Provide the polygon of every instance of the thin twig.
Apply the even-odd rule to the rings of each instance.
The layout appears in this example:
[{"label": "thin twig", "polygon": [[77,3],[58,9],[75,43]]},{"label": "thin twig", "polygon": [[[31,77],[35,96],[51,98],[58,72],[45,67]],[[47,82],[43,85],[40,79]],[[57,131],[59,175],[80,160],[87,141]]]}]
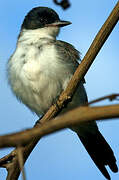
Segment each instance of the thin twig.
[{"label": "thin twig", "polygon": [[99,98],[86,103],[83,105],[90,105],[104,100],[109,99],[111,101],[115,100],[119,100],[119,99],[116,98],[119,97],[119,94],[112,94],[110,95],[104,96]]},{"label": "thin twig", "polygon": [[26,180],[26,178],[24,166],[23,153],[23,149],[22,151],[23,147],[22,146],[18,146],[17,149],[18,160],[20,169],[22,173],[22,179],[25,180]]},{"label": "thin twig", "polygon": [[7,167],[9,164],[13,159],[16,155],[16,151],[15,150],[13,151],[9,154],[0,159],[0,167],[6,168],[7,170]]}]

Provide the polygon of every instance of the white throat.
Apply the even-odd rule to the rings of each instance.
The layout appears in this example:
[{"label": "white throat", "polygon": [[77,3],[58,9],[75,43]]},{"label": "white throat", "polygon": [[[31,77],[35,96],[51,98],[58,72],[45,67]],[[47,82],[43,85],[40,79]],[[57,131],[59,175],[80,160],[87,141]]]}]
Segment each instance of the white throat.
[{"label": "white throat", "polygon": [[56,39],[57,35],[58,36],[60,29],[59,27],[47,27],[43,28],[35,29],[31,30],[25,29],[22,30],[18,39],[19,44],[21,42],[25,42],[30,43],[31,41],[31,43],[35,42],[35,43],[41,39],[45,38],[46,39]]}]

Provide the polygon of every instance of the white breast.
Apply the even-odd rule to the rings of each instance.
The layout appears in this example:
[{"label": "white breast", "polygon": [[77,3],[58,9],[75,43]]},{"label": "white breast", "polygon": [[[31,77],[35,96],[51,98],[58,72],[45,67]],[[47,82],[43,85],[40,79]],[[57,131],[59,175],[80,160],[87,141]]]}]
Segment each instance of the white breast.
[{"label": "white breast", "polygon": [[[44,114],[49,108],[56,100],[56,99],[66,87],[74,72],[76,67],[73,61],[64,60],[65,56],[57,51],[55,44],[51,43],[51,42],[55,41],[56,36],[59,32],[59,28],[42,28],[34,30],[23,30],[20,35],[17,46],[16,50],[10,59],[8,63],[8,77],[11,88],[15,95],[20,100],[25,104],[33,111],[37,114]],[[86,98],[81,98],[85,91],[82,84],[79,88],[81,101],[79,101],[77,97],[70,103],[70,107],[76,106],[80,104]]]},{"label": "white breast", "polygon": [[[25,104],[33,111],[34,111],[38,114],[44,114],[49,108],[63,89],[63,82],[66,77],[63,66],[65,66],[60,61],[56,52],[54,45],[48,45],[40,48],[40,47],[37,43],[37,46],[32,45],[28,46],[26,46],[22,44],[18,44],[18,46],[14,54],[11,58],[8,64],[8,74],[9,82],[13,91],[17,97],[19,99]],[[68,77],[68,81],[71,77],[70,73]]]}]

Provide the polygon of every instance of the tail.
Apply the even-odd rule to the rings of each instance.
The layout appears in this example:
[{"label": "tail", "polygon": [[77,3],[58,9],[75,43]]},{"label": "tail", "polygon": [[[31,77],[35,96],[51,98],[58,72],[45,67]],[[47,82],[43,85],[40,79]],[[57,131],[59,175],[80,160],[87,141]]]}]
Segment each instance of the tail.
[{"label": "tail", "polygon": [[92,134],[88,132],[87,135],[88,136],[83,137],[85,136],[80,136],[78,133],[78,135],[81,141],[89,154],[96,165],[105,177],[106,178],[109,180],[111,179],[109,174],[105,167],[107,164],[113,172],[118,172],[118,168],[116,164],[116,160],[112,150],[111,148],[99,131],[98,130],[96,134]]}]

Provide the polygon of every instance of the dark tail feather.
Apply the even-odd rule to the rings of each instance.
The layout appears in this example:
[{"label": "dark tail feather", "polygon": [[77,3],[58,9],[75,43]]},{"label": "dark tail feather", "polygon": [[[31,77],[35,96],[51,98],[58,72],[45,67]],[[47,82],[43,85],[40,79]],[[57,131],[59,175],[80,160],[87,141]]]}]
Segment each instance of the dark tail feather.
[{"label": "dark tail feather", "polygon": [[113,172],[118,172],[118,168],[116,164],[116,160],[114,156],[113,152],[111,148],[106,141],[99,131],[98,130],[96,134],[92,134],[88,132],[87,135],[88,136],[83,137],[85,136],[80,136],[78,133],[78,135],[81,141],[89,154],[96,165],[105,177],[109,180],[111,179],[108,172],[105,167],[105,165],[108,165]]}]

